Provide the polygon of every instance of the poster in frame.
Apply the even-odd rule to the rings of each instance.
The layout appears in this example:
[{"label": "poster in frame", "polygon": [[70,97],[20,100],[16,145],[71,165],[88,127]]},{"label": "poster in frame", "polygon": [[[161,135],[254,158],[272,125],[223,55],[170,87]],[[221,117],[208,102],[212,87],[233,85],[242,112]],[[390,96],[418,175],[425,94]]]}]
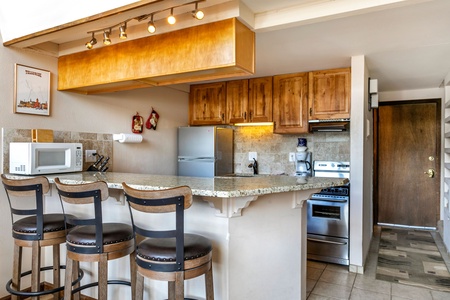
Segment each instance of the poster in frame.
[{"label": "poster in frame", "polygon": [[14,113],[19,113],[40,115],[49,116],[50,114],[50,71],[31,67],[19,64],[15,64],[14,100]]}]

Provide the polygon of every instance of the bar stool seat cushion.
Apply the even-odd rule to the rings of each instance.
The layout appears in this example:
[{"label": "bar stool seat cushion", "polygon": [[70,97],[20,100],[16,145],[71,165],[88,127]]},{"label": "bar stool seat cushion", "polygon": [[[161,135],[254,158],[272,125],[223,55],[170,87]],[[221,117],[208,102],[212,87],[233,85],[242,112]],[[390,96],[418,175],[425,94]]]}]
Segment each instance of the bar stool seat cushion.
[{"label": "bar stool seat cushion", "polygon": [[[103,223],[103,244],[105,245],[117,243],[131,240],[134,238],[133,234],[133,230],[131,226],[127,224],[119,223]],[[86,226],[78,226],[71,230],[67,235],[67,242],[72,244],[83,245],[90,245],[95,246],[96,239],[96,235],[95,226],[88,225]]]},{"label": "bar stool seat cushion", "polygon": [[[65,230],[65,223],[63,214],[43,214],[43,230],[45,233],[50,232],[54,232],[58,231]],[[13,231],[20,233],[36,233],[37,231],[36,220],[36,216],[29,216],[31,217],[26,217],[16,221],[13,225]],[[68,228],[72,227],[68,225]]]},{"label": "bar stool seat cushion", "polygon": [[[137,258],[142,258],[146,260],[176,262],[176,251],[175,238],[147,238],[138,245],[136,252]],[[184,260],[190,260],[205,256],[212,251],[212,244],[210,240],[200,235],[194,234],[184,234]]]}]

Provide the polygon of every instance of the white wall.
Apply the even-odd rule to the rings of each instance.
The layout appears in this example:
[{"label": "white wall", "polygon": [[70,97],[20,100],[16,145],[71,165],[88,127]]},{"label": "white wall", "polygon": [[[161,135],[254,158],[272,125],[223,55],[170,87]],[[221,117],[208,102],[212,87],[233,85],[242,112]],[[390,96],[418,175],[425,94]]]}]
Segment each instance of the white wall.
[{"label": "white wall", "polygon": [[[114,143],[114,171],[123,172],[166,174],[174,175],[176,171],[176,127],[188,124],[188,93],[185,86],[179,86],[175,89],[163,87],[136,90],[91,96],[56,91],[57,79],[57,59],[53,57],[37,54],[33,52],[0,46],[0,64],[2,68],[0,84],[0,128],[21,128],[25,129],[38,128],[87,132],[110,133],[130,133],[132,117],[138,111],[146,120],[153,106],[160,116],[156,131],[144,129],[143,136],[145,141],[141,144],[124,144]],[[13,114],[14,79],[14,67],[15,63],[26,65],[51,71],[51,113],[50,117],[24,114]],[[11,278],[13,241],[11,235],[11,224],[8,206],[3,188],[0,191],[0,209],[3,213],[0,218],[1,233],[0,238],[3,242],[0,246],[0,252],[3,256],[0,260],[0,269],[4,271],[0,275],[0,297],[6,296],[5,284]]]},{"label": "white wall", "polygon": [[350,179],[351,183],[350,196],[350,271],[355,272],[362,273],[364,269],[363,267],[369,250],[373,228],[373,210],[372,187],[373,157],[373,121],[372,112],[368,110],[368,82],[369,74],[365,62],[365,56],[353,56],[351,65],[352,69],[351,114],[351,120],[350,136],[351,144],[350,162],[351,168]]}]

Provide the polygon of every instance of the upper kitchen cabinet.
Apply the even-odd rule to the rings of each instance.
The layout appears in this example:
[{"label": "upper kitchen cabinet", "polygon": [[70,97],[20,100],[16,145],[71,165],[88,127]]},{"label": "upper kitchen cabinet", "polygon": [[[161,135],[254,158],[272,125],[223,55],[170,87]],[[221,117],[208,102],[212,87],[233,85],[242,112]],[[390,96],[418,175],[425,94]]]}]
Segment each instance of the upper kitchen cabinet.
[{"label": "upper kitchen cabinet", "polygon": [[290,133],[295,134],[308,132],[308,116],[307,112],[308,104],[308,73],[296,73],[294,74],[278,75],[273,77],[273,110],[274,132],[277,133]]},{"label": "upper kitchen cabinet", "polygon": [[227,123],[231,124],[238,123],[261,122],[272,122],[272,77],[263,77],[246,80],[227,81]]},{"label": "upper kitchen cabinet", "polygon": [[86,94],[92,94],[180,83],[190,83],[208,80],[214,80],[254,74],[255,65],[255,33],[235,18],[209,23],[187,28],[119,43],[86,51],[65,55],[58,58],[58,90],[69,91]]},{"label": "upper kitchen cabinet", "polygon": [[250,122],[272,122],[273,118],[272,110],[273,96],[273,77],[271,76],[269,77],[265,77],[250,79],[249,82],[249,98]]},{"label": "upper kitchen cabinet", "polygon": [[349,68],[343,68],[339,69],[335,69],[310,72],[309,75],[309,99],[308,103],[309,113],[309,120],[339,119],[344,118],[350,118],[350,107],[351,69]]},{"label": "upper kitchen cabinet", "polygon": [[248,80],[236,80],[226,82],[227,121],[228,124],[241,123],[248,122],[250,118],[250,114],[248,112]]},{"label": "upper kitchen cabinet", "polygon": [[218,82],[216,83],[212,83],[196,85],[191,85],[190,91],[189,108],[189,125],[218,125],[225,124],[226,100],[226,86],[225,82]]}]

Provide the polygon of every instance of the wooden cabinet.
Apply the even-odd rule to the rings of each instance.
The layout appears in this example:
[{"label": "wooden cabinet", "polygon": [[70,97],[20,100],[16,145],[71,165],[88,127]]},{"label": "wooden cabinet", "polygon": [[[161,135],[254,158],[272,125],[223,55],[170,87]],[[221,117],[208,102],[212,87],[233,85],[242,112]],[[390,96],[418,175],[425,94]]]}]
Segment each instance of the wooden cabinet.
[{"label": "wooden cabinet", "polygon": [[273,118],[272,110],[273,96],[273,76],[263,77],[251,79],[249,81],[249,92],[248,97],[250,117],[250,122],[272,122]]},{"label": "wooden cabinet", "polygon": [[279,75],[273,77],[273,110],[274,132],[277,133],[304,133],[308,132],[308,116],[307,112],[308,104],[308,73],[294,73],[296,74]]},{"label": "wooden cabinet", "polygon": [[335,69],[310,72],[309,75],[309,99],[308,103],[309,113],[309,120],[337,119],[344,118],[350,118],[350,112],[351,68],[343,68],[341,69]]},{"label": "wooden cabinet", "polygon": [[250,117],[248,114],[248,80],[237,80],[235,81],[228,81],[226,84],[226,91],[227,113],[227,123],[231,124],[249,122]]},{"label": "wooden cabinet", "polygon": [[237,123],[260,122],[272,122],[272,77],[264,77],[245,80],[227,81],[227,91],[226,95],[227,101],[227,123],[232,124]]},{"label": "wooden cabinet", "polygon": [[190,89],[189,110],[189,125],[216,125],[225,124],[226,100],[226,87],[225,82],[213,83],[196,85],[192,85]]}]

